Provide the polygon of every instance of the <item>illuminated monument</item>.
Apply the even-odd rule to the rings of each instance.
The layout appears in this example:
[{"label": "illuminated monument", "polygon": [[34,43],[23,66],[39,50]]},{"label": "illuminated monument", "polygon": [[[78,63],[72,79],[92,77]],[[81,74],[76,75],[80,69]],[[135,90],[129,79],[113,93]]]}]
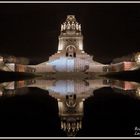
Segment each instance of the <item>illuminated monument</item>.
[{"label": "illuminated monument", "polygon": [[137,53],[134,57],[136,58],[132,60],[123,60],[119,62],[115,63],[107,64],[102,64],[94,60],[92,56],[86,53],[84,50],[82,30],[81,26],[77,21],[74,15],[68,15],[65,22],[61,24],[61,29],[59,37],[58,49],[56,53],[49,57],[49,60],[45,62],[41,63],[37,65],[24,65],[16,64],[13,58],[6,60],[2,58],[4,57],[0,57],[0,69],[6,71],[28,72],[41,73],[60,73],[62,74],[64,72],[68,73],[73,72],[73,73],[77,72],[88,73],[101,73],[114,72],[125,71],[134,70],[140,68],[140,53]]},{"label": "illuminated monument", "polygon": [[[70,80],[66,74],[67,80],[61,79],[42,79],[45,77],[38,77],[41,79],[36,79],[24,81],[17,81],[1,83],[0,86],[0,96],[12,96],[16,94],[22,94],[26,92],[28,93],[28,87],[36,87],[48,91],[50,96],[56,99],[58,103],[58,111],[61,121],[61,129],[67,132],[67,136],[75,136],[78,131],[82,128],[82,119],[84,115],[84,102],[88,97],[93,96],[93,92],[103,87],[110,87],[114,90],[125,94],[127,93],[135,97],[140,98],[140,87],[139,83],[123,81],[104,79],[99,79],[101,78],[96,79],[92,77],[93,79],[91,80],[78,77],[79,79],[74,80]],[[118,63],[106,64],[102,64],[93,60],[93,57],[89,55],[84,51],[83,46],[83,37],[82,33],[81,26],[76,20],[75,15],[68,15],[65,22],[61,26],[61,30],[59,38],[58,49],[56,53],[49,57],[49,60],[40,64],[36,65],[24,65],[16,64],[15,58],[2,59],[4,58],[0,56],[0,69],[6,71],[30,72],[41,73],[48,73],[53,77],[50,73],[76,73],[77,76],[79,72],[80,73],[100,73],[125,71],[130,70],[134,70],[140,67],[140,53],[135,54],[135,61],[126,61],[128,62],[123,61]],[[18,88],[21,88],[20,93]]]},{"label": "illuminated monument", "polygon": [[[93,73],[97,73],[116,72],[122,71],[133,70],[137,69],[140,67],[140,63],[138,63],[140,59],[136,59],[133,61],[122,61],[118,63],[106,64],[102,64],[96,61],[94,61],[93,57],[85,52],[83,48],[83,38],[81,26],[76,20],[75,16],[73,15],[68,15],[65,22],[62,24],[61,25],[61,30],[59,38],[58,49],[57,53],[56,53],[49,57],[49,61],[45,62],[35,66],[36,72],[42,73],[45,72],[76,72]],[[140,57],[139,53],[137,53],[135,57],[138,58]]]},{"label": "illuminated monument", "polygon": [[93,60],[93,57],[84,52],[83,45],[83,37],[81,29],[81,25],[77,22],[75,16],[73,15],[68,15],[65,22],[62,24],[61,25],[61,30],[59,38],[58,49],[57,53],[53,54],[55,55],[50,56],[49,61],[42,63],[36,66],[36,72],[102,72],[104,66],[109,66],[97,62]]}]

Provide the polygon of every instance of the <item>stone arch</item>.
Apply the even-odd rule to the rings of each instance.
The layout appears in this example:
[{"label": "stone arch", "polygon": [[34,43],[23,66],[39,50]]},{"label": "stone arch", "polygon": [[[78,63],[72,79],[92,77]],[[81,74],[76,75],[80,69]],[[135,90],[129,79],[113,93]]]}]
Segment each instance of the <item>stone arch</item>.
[{"label": "stone arch", "polygon": [[74,45],[70,45],[66,47],[66,56],[69,57],[76,57],[76,47]]},{"label": "stone arch", "polygon": [[76,105],[76,95],[74,94],[72,95],[66,95],[66,104],[68,108],[69,106],[69,109],[75,107]]}]

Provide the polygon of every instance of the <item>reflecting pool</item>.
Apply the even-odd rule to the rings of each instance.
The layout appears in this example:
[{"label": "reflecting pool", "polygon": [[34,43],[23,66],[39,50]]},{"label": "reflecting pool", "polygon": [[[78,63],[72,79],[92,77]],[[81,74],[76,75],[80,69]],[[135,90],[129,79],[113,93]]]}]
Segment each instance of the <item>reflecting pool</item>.
[{"label": "reflecting pool", "polygon": [[33,136],[44,137],[64,137],[68,136],[85,137],[108,137],[137,136],[139,131],[135,129],[140,127],[140,83],[127,81],[123,81],[111,79],[104,78],[84,79],[52,79],[38,78],[34,79],[6,82],[0,83],[0,118],[1,122],[0,129],[0,136],[7,136],[14,137],[12,136],[27,137]]}]

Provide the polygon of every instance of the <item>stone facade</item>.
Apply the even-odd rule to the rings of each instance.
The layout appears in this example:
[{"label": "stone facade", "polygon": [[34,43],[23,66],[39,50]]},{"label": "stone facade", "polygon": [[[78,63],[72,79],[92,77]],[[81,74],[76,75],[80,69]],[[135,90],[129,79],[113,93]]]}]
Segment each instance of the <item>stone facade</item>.
[{"label": "stone facade", "polygon": [[57,53],[56,53],[49,57],[49,61],[47,62],[42,63],[36,66],[36,72],[51,72],[49,71],[56,72],[98,72],[103,72],[103,64],[93,61],[93,57],[84,52],[83,47],[83,36],[81,30],[81,26],[76,20],[75,16],[73,15],[68,15],[65,22],[61,24],[61,30],[59,38],[58,49]]},{"label": "stone facade", "polygon": [[[24,66],[16,64],[17,60],[15,57],[11,57],[7,59],[6,60],[1,57],[0,58],[0,69],[6,71],[28,72],[44,73],[51,72],[49,73],[62,72],[75,72],[96,73],[117,72],[121,71],[134,70],[140,68],[140,53],[137,53],[136,58],[135,56],[134,62],[129,61],[127,62],[122,62],[110,64],[102,64],[93,60],[93,56],[92,56],[88,54],[84,51],[83,38],[81,25],[78,23],[74,15],[68,15],[65,22],[61,24],[61,29],[59,37],[58,36],[59,41],[58,45],[58,49],[56,53],[49,57],[49,60],[40,64],[36,65],[24,65]],[[12,69],[14,64],[16,65],[16,68]],[[11,62],[10,64],[8,63]]]}]

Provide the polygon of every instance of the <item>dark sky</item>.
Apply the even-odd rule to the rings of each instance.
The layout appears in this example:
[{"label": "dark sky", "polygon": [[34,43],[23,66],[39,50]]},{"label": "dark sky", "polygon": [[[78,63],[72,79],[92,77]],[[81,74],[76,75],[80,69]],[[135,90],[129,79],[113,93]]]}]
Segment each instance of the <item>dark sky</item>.
[{"label": "dark sky", "polygon": [[57,51],[58,43],[58,36],[60,32],[60,25],[66,18],[67,14],[73,14],[77,17],[78,22],[82,24],[82,32],[84,36],[84,48],[86,52],[94,56],[95,60],[104,63],[110,62],[114,58],[133,53],[139,51],[140,45],[140,4],[91,4],[56,4],[27,4],[0,4],[0,53],[31,58],[35,62],[41,62],[47,60],[49,56],[53,54]]}]

